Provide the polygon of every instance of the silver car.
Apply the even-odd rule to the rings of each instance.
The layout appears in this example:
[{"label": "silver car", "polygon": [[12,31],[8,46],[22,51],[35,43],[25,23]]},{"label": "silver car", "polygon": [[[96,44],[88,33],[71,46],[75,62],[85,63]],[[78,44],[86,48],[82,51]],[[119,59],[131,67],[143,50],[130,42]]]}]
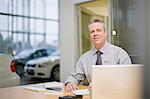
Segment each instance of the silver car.
[{"label": "silver car", "polygon": [[0,88],[5,87],[15,86],[20,84],[20,78],[16,73],[16,66],[13,62],[12,60],[12,56],[4,54],[1,54],[0,52]]},{"label": "silver car", "polygon": [[60,59],[59,51],[56,51],[54,52],[48,56],[41,57],[36,59],[33,59],[27,62],[24,69],[24,75],[29,77],[36,78],[50,78],[54,80],[59,81],[60,79],[59,66],[60,68],[59,63],[59,57]]}]

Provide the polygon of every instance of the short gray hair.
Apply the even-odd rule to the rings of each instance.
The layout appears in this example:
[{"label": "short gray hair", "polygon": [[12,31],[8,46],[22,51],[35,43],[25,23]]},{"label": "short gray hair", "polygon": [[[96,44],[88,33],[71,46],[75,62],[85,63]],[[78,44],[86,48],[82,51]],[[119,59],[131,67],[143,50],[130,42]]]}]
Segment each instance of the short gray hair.
[{"label": "short gray hair", "polygon": [[97,16],[94,16],[90,17],[90,20],[88,26],[92,24],[93,23],[99,22],[99,23],[103,24],[104,30],[104,32],[106,28],[105,27],[105,22],[101,19],[99,19],[101,18]]}]

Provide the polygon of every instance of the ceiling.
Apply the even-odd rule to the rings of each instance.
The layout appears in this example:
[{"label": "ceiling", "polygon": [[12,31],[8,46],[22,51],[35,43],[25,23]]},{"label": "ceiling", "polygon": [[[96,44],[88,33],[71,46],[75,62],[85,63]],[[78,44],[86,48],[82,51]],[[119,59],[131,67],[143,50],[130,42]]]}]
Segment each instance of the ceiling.
[{"label": "ceiling", "polygon": [[108,0],[97,0],[95,1],[94,1],[86,3],[80,4],[80,6],[90,11],[94,12],[94,13],[99,15],[108,16]]}]

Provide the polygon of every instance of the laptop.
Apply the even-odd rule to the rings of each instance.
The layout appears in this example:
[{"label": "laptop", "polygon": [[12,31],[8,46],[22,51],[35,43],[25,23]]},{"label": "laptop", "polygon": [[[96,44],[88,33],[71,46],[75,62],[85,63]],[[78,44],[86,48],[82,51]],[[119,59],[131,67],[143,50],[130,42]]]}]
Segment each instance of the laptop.
[{"label": "laptop", "polygon": [[91,95],[92,99],[142,99],[142,89],[143,83],[142,85],[143,77],[143,73],[142,75],[144,68],[143,70],[143,65],[139,64],[131,64],[129,65],[93,65],[92,68],[92,91]]}]

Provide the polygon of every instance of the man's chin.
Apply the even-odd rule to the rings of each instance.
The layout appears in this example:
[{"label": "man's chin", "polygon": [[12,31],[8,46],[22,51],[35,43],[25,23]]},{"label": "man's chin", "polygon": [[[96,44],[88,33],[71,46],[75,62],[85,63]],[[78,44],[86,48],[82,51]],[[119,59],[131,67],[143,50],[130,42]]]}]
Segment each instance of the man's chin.
[{"label": "man's chin", "polygon": [[103,43],[99,41],[95,41],[96,46],[98,43],[98,45]]},{"label": "man's chin", "polygon": [[104,44],[105,43],[101,42],[98,41],[94,43],[95,46],[99,46]]}]

